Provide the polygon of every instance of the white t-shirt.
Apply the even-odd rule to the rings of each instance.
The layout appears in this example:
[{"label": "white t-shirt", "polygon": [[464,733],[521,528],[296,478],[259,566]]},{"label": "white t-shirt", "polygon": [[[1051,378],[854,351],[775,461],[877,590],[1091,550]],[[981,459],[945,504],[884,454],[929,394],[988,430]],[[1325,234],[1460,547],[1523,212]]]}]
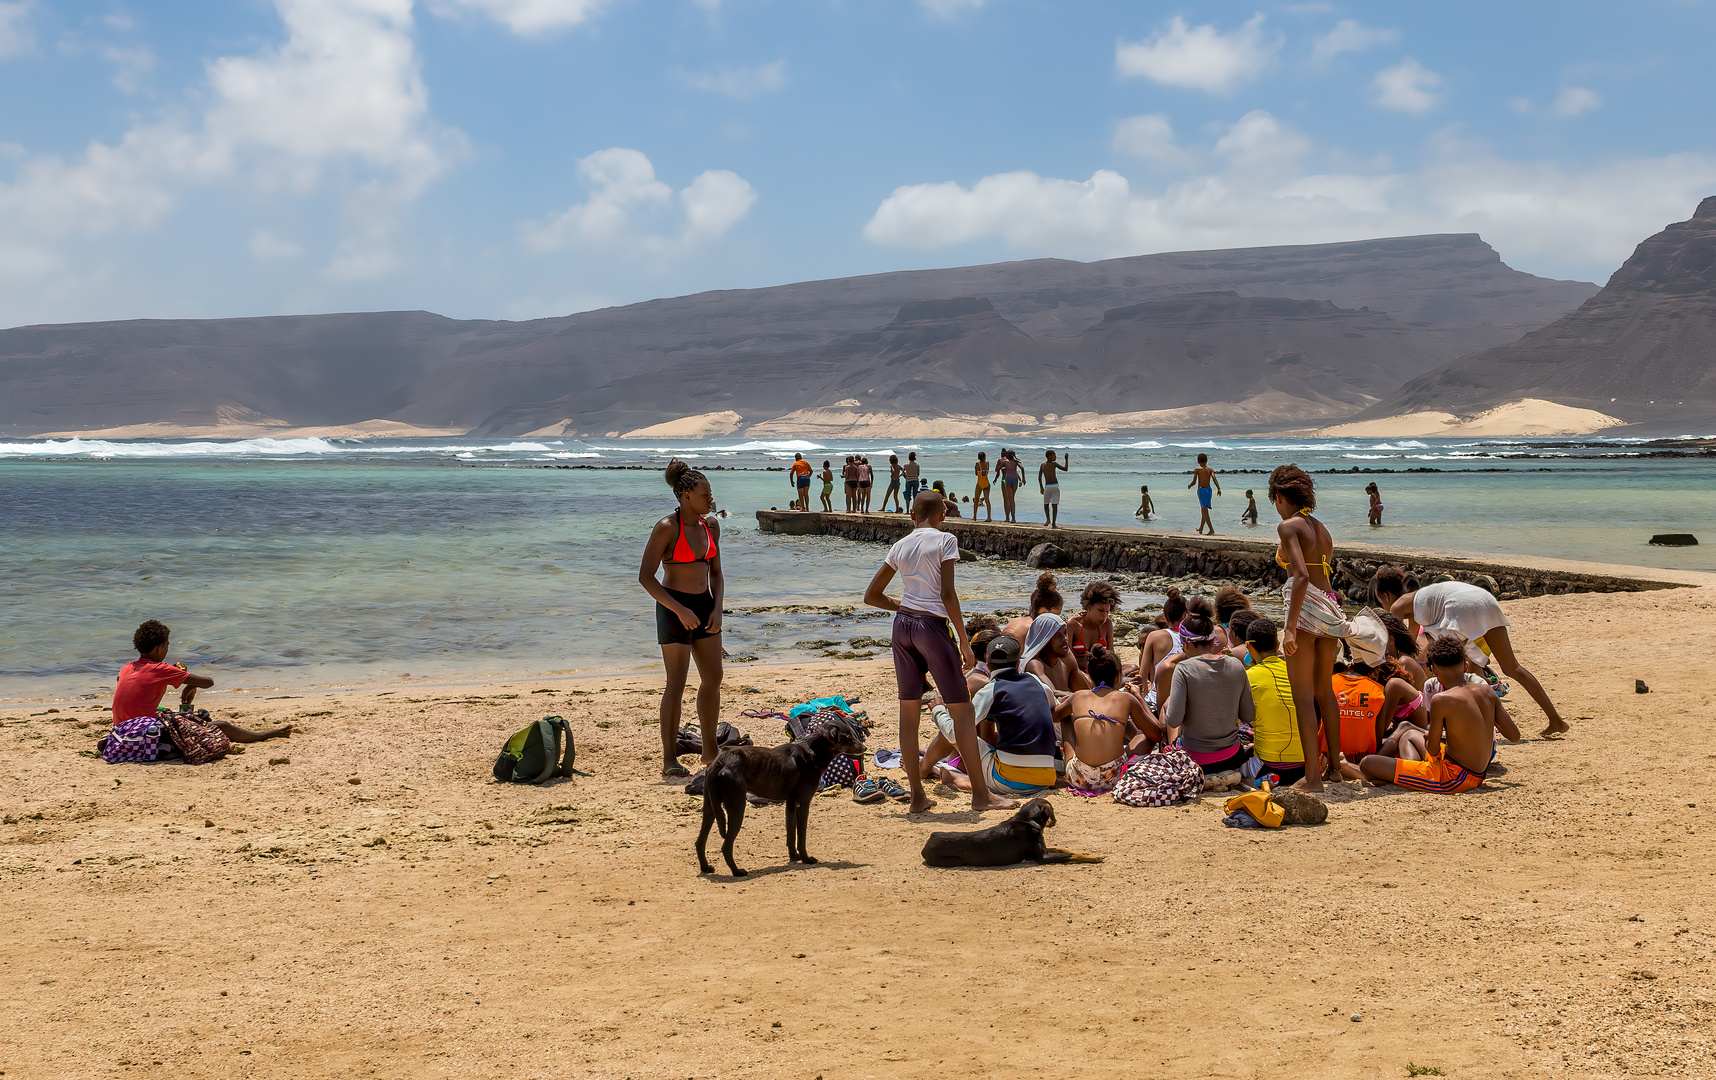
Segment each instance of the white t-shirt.
[{"label": "white t-shirt", "polygon": [[902,579],[904,591],[900,604],[902,608],[946,618],[948,614],[942,599],[942,567],[945,562],[959,560],[958,539],[950,533],[926,526],[916,529],[891,547],[885,561],[888,566],[893,567]]},{"label": "white t-shirt", "polygon": [[1468,639],[1466,651],[1469,659],[1481,666],[1488,666],[1488,657],[1475,642],[1493,629],[1510,627],[1510,623],[1496,599],[1486,590],[1478,586],[1456,581],[1449,581],[1426,586],[1416,591],[1413,606],[1413,618],[1420,626],[1432,634],[1452,629]]}]

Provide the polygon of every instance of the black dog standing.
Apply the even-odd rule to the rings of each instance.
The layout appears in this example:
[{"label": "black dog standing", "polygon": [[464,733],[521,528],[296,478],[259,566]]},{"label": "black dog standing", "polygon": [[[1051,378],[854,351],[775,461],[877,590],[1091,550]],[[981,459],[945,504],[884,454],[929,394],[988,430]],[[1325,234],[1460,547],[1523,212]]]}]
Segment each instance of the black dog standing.
[{"label": "black dog standing", "polygon": [[702,824],[696,845],[701,874],[715,872],[706,857],[706,843],[712,823],[718,824],[722,841],[722,853],[734,877],[747,873],[735,865],[733,846],[743,822],[747,793],[785,803],[787,847],[790,862],[817,863],[805,850],[805,837],[810,805],[818,790],[822,775],[836,755],[862,755],[863,742],[842,726],[824,723],[814,728],[797,741],[773,748],[736,747],[723,750],[704,775]]}]

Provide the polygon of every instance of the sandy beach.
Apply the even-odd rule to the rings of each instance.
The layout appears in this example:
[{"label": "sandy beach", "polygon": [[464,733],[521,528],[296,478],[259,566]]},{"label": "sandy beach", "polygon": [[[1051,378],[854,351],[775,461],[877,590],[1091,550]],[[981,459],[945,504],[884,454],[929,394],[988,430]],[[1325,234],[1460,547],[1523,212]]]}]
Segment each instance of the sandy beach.
[{"label": "sandy beach", "polygon": [[[1700,673],[1716,587],[1633,594],[1544,597],[1507,604],[1519,649],[1575,724],[1571,739],[1504,746],[1487,788],[1454,798],[1344,785],[1324,826],[1263,833],[1223,829],[1215,797],[1160,811],[1056,794],[1059,845],[1108,856],[1102,865],[952,871],[924,868],[917,853],[930,830],[974,827],[978,819],[945,787],[929,816],[823,797],[810,818],[811,867],[786,867],[779,810],[753,811],[738,846],[750,878],[697,877],[692,845],[701,802],[655,779],[657,675],[570,683],[498,684],[471,691],[203,695],[211,711],[245,722],[293,722],[297,733],[208,766],[109,766],[86,754],[106,725],[106,705],[6,711],[1,731],[11,792],[0,833],[0,896],[10,926],[2,994],[11,1023],[0,1066],[7,1077],[570,1076],[574,1077],[1065,1076],[1099,1062],[1143,1075],[1250,1077],[1277,1069],[1325,1077],[1406,1076],[1409,1064],[1467,1077],[1706,1075],[1716,1066],[1710,930],[1698,916],[1716,836],[1703,820],[1702,740],[1713,698]],[[767,745],[779,731],[735,714],[833,692],[861,696],[878,726],[872,746],[891,743],[892,677],[885,661],[730,671],[724,713]],[[548,712],[572,720],[586,777],[535,788],[492,784],[488,769],[504,735]],[[1541,727],[1541,714],[1519,693],[1508,700],[1527,732]]]}]

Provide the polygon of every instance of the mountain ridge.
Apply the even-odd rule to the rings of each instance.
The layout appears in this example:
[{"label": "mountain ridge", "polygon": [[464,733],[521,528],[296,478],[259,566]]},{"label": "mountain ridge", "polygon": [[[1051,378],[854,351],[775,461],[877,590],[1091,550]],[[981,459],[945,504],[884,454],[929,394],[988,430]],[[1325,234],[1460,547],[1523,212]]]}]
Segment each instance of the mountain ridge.
[{"label": "mountain ridge", "polygon": [[[1028,365],[1073,348],[1112,311],[1181,295],[1220,292],[1321,303],[1391,322],[1369,326],[1404,363],[1397,380],[1546,324],[1595,292],[1595,285],[1538,278],[1513,270],[1476,234],[1435,234],[1333,244],[1168,253],[1086,263],[1045,259],[866,275],[745,290],[720,290],[532,321],[454,320],[424,311],[43,325],[0,330],[0,430],[17,434],[149,424],[214,425],[219,409],[242,410],[292,425],[349,425],[378,420],[424,428],[520,433],[611,406],[613,422],[580,424],[580,430],[630,430],[732,408],[748,423],[762,422],[767,408],[829,406],[848,396],[825,369],[814,400],[787,400],[770,386],[790,374],[865,354],[887,337],[903,350],[909,327],[896,324],[909,305],[965,298],[971,307],[942,330],[966,342],[967,358],[988,355]],[[904,387],[897,410],[930,417],[956,410],[936,396],[974,387],[945,379]],[[1046,409],[1026,401],[985,397],[984,406],[1002,413],[1121,411],[1119,401],[1068,400]],[[670,409],[650,396],[685,370],[707,372],[707,400],[680,400]],[[1370,374],[1362,397],[1387,393]],[[1010,371],[992,369],[995,382],[1018,383]],[[862,387],[905,384],[890,377]],[[1354,409],[1359,399],[1335,394]]]}]

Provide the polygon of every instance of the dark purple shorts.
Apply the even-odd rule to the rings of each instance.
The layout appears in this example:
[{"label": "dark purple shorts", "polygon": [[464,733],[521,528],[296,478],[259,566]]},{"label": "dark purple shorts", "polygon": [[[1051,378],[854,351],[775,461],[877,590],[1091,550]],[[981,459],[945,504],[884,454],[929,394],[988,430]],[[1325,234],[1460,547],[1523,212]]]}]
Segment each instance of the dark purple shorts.
[{"label": "dark purple shorts", "polygon": [[926,672],[932,676],[937,689],[947,704],[962,704],[970,701],[957,642],[950,623],[943,617],[902,609],[894,615],[891,639],[900,701],[914,701],[923,698]]}]

